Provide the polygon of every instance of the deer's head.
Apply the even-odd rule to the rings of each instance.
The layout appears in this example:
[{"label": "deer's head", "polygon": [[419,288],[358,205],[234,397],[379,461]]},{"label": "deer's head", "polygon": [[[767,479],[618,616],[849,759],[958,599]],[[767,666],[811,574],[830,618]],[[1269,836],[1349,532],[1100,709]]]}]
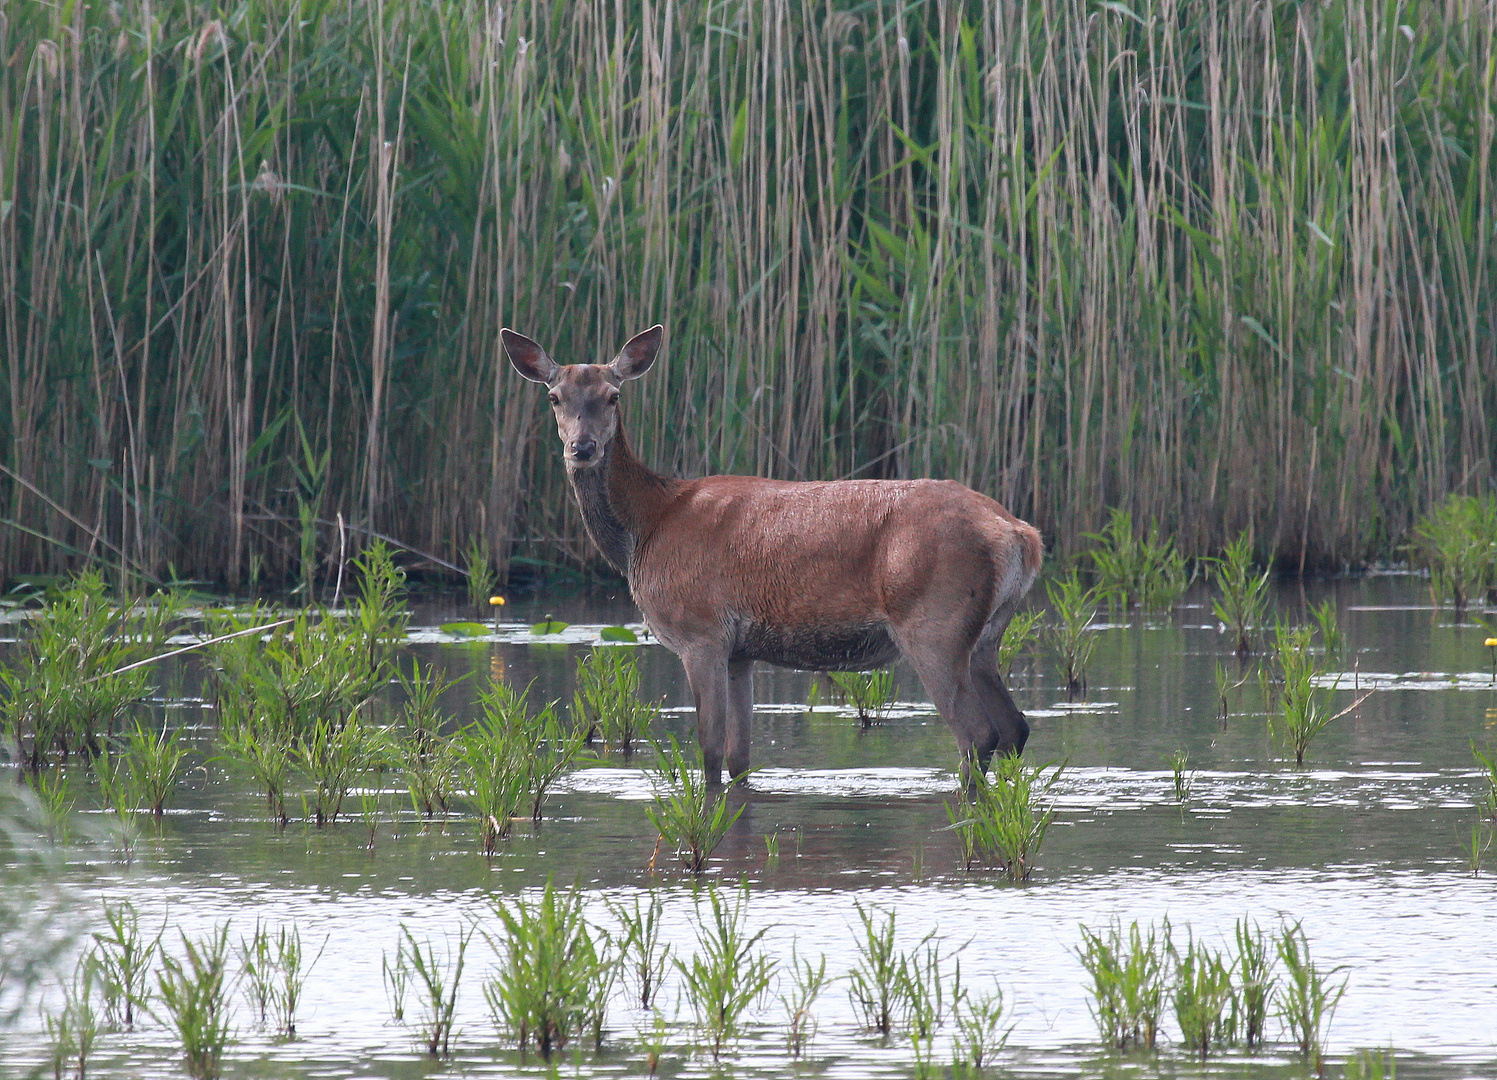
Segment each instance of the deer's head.
[{"label": "deer's head", "polygon": [[607,364],[557,365],[534,340],[505,328],[500,335],[511,364],[524,379],[545,384],[563,446],[566,465],[569,470],[594,467],[604,459],[606,450],[618,431],[619,388],[623,382],[643,375],[654,362],[664,329],[658,324],[628,340],[616,358]]}]

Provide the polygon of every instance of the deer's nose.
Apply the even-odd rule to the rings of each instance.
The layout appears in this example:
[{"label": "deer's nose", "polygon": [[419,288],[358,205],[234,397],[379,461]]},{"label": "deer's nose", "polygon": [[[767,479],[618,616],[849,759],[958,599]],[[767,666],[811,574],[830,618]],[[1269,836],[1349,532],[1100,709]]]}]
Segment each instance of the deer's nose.
[{"label": "deer's nose", "polygon": [[573,440],[570,447],[573,458],[579,461],[588,461],[593,457],[597,449],[596,441],[592,439]]}]

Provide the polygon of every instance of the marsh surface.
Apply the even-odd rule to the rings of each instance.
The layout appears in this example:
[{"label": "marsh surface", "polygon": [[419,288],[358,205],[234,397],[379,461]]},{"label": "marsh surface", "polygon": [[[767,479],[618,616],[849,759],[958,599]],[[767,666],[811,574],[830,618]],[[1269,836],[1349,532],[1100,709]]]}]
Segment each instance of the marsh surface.
[{"label": "marsh surface", "polygon": [[[899,703],[883,723],[866,730],[843,708],[807,709],[808,675],[759,667],[753,776],[736,798],[746,809],[712,860],[706,881],[748,884],[750,927],[771,927],[761,946],[775,959],[824,954],[834,980],[816,1002],[817,1035],[798,1064],[785,1051],[785,1010],[773,992],[718,1063],[701,1050],[675,974],[660,997],[664,1028],[617,989],[601,1054],[568,1055],[562,1071],[584,1076],[643,1075],[654,1042],[660,1075],[914,1076],[909,1040],[882,1040],[860,1029],[841,977],[856,963],[856,901],[895,912],[902,948],[936,931],[971,988],[1002,987],[1011,1034],[996,1068],[1013,1077],[1120,1075],[1304,1075],[1274,1019],[1265,1053],[1226,1052],[1202,1066],[1171,1045],[1171,1019],[1157,1055],[1111,1055],[1100,1048],[1077,950],[1080,927],[1163,919],[1219,946],[1245,915],[1269,929],[1300,921],[1317,965],[1344,968],[1348,988],[1328,1032],[1333,1064],[1358,1047],[1393,1047],[1402,1077],[1494,1076],[1497,1062],[1497,875],[1471,876],[1464,852],[1481,783],[1471,749],[1497,745],[1497,703],[1482,626],[1430,606],[1422,582],[1387,576],[1280,590],[1277,611],[1301,619],[1306,601],[1334,595],[1348,643],[1339,709],[1359,686],[1382,688],[1316,738],[1301,769],[1272,742],[1252,683],[1229,696],[1229,716],[1220,714],[1215,666],[1237,667],[1199,589],[1173,614],[1104,626],[1083,702],[1067,703],[1044,648],[1018,662],[1011,684],[1033,727],[1027,759],[1065,762],[1056,815],[1031,882],[1014,886],[992,871],[963,872],[945,806],[956,794],[954,741],[907,670],[896,669]],[[640,764],[617,757],[563,779],[539,827],[521,826],[487,862],[468,819],[421,821],[392,774],[372,853],[361,821],[277,830],[265,818],[262,797],[213,759],[214,711],[192,694],[193,670],[164,673],[161,716],[193,728],[201,764],[157,835],[147,828],[128,866],[106,842],[70,846],[56,878],[82,933],[95,928],[103,902],[133,902],[146,928],[167,927],[166,946],[229,920],[234,941],[257,925],[295,924],[318,959],[309,976],[295,1042],[260,1032],[238,997],[226,1076],[544,1075],[548,1068],[496,1030],[480,990],[495,957],[475,938],[459,995],[453,1059],[431,1062],[392,1018],[380,971],[403,925],[441,948],[475,922],[493,928],[492,900],[539,889],[548,878],[581,887],[598,925],[613,926],[605,904],[653,890],[665,901],[666,934],[679,956],[696,948],[697,900],[692,881],[665,860],[648,873],[656,836],[643,811],[651,789]],[[460,719],[485,679],[534,684],[533,700],[571,699],[574,664],[602,626],[638,619],[627,600],[551,597],[512,608],[500,640],[451,641],[434,627],[463,613],[418,605],[409,651],[471,679],[448,698]],[[133,1033],[104,1035],[91,1074],[106,1077],[181,1075],[171,1032],[150,1020]],[[660,647],[641,646],[645,693],[665,700],[664,726],[685,739],[692,725],[680,664]],[[46,1039],[34,1005],[4,1039],[2,1074],[24,1075],[46,1062]],[[551,643],[533,644],[523,625],[548,613],[575,625]],[[1178,803],[1168,757],[1186,752],[1192,792]],[[936,1037],[936,1061],[949,1061],[945,1032]]]}]

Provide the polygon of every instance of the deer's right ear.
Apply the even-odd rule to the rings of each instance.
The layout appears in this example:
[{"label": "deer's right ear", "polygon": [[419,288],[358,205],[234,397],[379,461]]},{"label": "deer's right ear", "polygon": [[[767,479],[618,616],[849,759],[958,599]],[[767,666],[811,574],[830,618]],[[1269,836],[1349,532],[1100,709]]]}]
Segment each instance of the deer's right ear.
[{"label": "deer's right ear", "polygon": [[505,350],[514,369],[525,379],[549,385],[555,381],[560,369],[539,344],[525,336],[505,328],[501,332],[501,339]]}]

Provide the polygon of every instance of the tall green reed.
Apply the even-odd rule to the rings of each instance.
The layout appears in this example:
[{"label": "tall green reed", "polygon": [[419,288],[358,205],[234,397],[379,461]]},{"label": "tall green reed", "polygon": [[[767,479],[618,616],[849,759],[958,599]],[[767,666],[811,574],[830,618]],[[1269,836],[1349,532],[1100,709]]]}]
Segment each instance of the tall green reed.
[{"label": "tall green reed", "polygon": [[1422,10],[1418,45],[1404,38],[1398,13],[1367,4],[1225,10],[1190,0],[1169,20],[1076,0],[968,9],[879,5],[834,11],[796,0],[762,10],[693,3],[635,11],[619,37],[611,5],[481,4],[282,8],[256,0],[230,20],[210,6],[12,5],[1,39],[0,99],[18,122],[2,153],[9,211],[0,225],[0,422],[4,565],[55,567],[93,556],[133,574],[299,578],[314,554],[334,552],[337,514],[356,539],[379,529],[458,566],[468,537],[518,537],[493,551],[496,572],[593,559],[556,456],[525,453],[537,404],[508,390],[486,347],[512,311],[555,333],[557,356],[592,360],[656,317],[668,324],[675,355],[727,359],[671,366],[631,416],[642,453],[690,469],[789,477],[949,475],[995,495],[1070,552],[1111,506],[1160,525],[1191,556],[1217,550],[1244,529],[1263,539],[1265,557],[1303,568],[1385,551],[1450,490],[1476,491],[1491,478],[1493,372],[1484,349],[1494,296],[1493,126],[1485,77],[1494,37],[1487,13],[1459,6]]}]

